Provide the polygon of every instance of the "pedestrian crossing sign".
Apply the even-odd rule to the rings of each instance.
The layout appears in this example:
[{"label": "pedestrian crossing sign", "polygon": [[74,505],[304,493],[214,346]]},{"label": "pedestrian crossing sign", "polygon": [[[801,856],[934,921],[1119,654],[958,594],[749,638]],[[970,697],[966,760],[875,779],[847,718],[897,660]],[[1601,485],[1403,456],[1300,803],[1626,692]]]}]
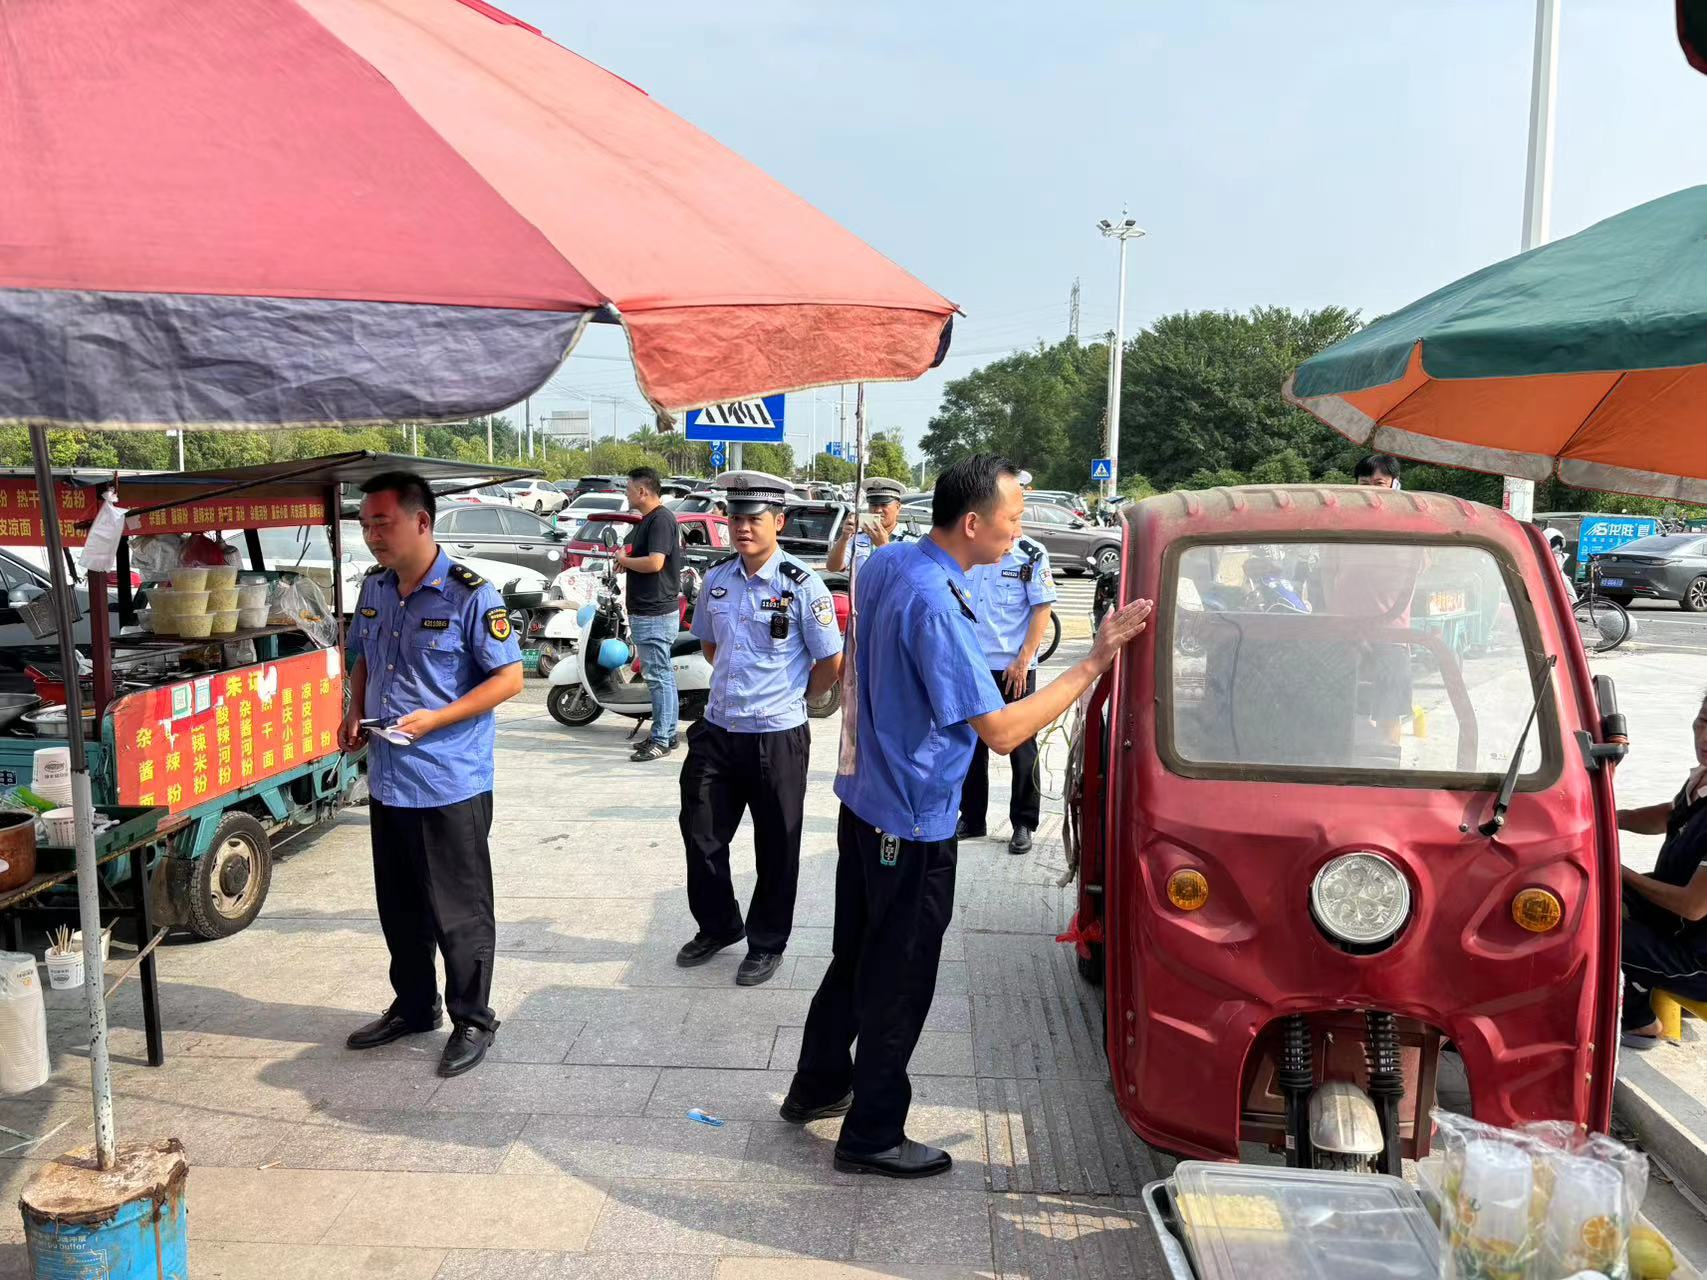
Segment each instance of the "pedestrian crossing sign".
[{"label": "pedestrian crossing sign", "polygon": [[1091,468],[1091,479],[1096,482],[1107,482],[1113,478],[1113,464],[1111,459],[1105,458],[1094,459]]}]

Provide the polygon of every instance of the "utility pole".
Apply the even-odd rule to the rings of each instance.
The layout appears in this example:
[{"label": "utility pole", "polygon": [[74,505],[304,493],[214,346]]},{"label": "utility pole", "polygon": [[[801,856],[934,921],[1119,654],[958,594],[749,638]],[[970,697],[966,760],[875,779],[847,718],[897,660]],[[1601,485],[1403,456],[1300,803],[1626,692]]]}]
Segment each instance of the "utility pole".
[{"label": "utility pole", "polygon": [[846,385],[844,384],[839,387],[840,395],[839,422],[839,437],[842,455],[845,460],[847,453],[847,420]]},{"label": "utility pole", "polygon": [[1101,234],[1118,240],[1118,277],[1115,325],[1111,340],[1110,380],[1108,401],[1107,454],[1111,464],[1111,475],[1104,493],[1105,500],[1118,492],[1120,408],[1124,336],[1123,332],[1126,283],[1126,250],[1128,240],[1144,236],[1145,232],[1124,212],[1118,224],[1105,219],[1098,224]]},{"label": "utility pole", "polygon": [[1080,331],[1080,319],[1081,287],[1080,280],[1076,277],[1073,282],[1070,294],[1069,325],[1069,337],[1077,344]]},{"label": "utility pole", "polygon": [[488,463],[492,464],[495,460],[494,456],[492,416],[488,413],[485,417]]},{"label": "utility pole", "polygon": [[[1521,250],[1527,251],[1550,240],[1550,211],[1555,129],[1556,88],[1559,44],[1559,0],[1537,0],[1523,227]],[[1513,518],[1526,522],[1532,518],[1534,507],[1534,482],[1523,477],[1504,477],[1502,506]]]},{"label": "utility pole", "polygon": [[524,400],[524,408],[526,439],[526,458],[532,460],[534,456],[534,439],[531,418],[531,397]]}]

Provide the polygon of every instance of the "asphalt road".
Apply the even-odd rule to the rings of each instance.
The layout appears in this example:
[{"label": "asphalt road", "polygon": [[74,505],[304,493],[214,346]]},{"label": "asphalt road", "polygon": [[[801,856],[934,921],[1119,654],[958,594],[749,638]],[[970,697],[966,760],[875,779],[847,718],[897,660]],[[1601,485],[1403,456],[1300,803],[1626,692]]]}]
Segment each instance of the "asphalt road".
[{"label": "asphalt road", "polygon": [[1635,633],[1625,644],[1680,651],[1707,651],[1707,613],[1687,613],[1674,603],[1638,601],[1630,605],[1630,613],[1636,625]]}]

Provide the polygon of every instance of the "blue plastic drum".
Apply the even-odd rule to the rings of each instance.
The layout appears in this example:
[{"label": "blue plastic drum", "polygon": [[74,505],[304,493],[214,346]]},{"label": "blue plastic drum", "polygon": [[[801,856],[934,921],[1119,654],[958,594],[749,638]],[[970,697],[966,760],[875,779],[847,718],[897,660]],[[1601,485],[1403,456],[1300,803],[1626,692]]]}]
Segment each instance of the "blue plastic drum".
[{"label": "blue plastic drum", "polygon": [[33,1278],[44,1280],[188,1280],[187,1217],[187,1165],[181,1144],[175,1140],[119,1147],[114,1170],[98,1173],[92,1147],[70,1152],[44,1167],[26,1187],[20,1201]]}]

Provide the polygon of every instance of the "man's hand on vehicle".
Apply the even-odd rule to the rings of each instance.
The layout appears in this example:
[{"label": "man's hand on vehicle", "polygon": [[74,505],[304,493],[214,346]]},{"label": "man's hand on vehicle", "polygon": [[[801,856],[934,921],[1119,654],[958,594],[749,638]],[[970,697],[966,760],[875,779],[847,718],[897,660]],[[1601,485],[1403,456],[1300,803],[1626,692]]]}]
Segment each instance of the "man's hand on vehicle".
[{"label": "man's hand on vehicle", "polygon": [[1090,657],[1092,662],[1104,669],[1112,665],[1122,648],[1146,629],[1153,609],[1153,602],[1145,598],[1130,602],[1107,616],[1097,634]]}]

